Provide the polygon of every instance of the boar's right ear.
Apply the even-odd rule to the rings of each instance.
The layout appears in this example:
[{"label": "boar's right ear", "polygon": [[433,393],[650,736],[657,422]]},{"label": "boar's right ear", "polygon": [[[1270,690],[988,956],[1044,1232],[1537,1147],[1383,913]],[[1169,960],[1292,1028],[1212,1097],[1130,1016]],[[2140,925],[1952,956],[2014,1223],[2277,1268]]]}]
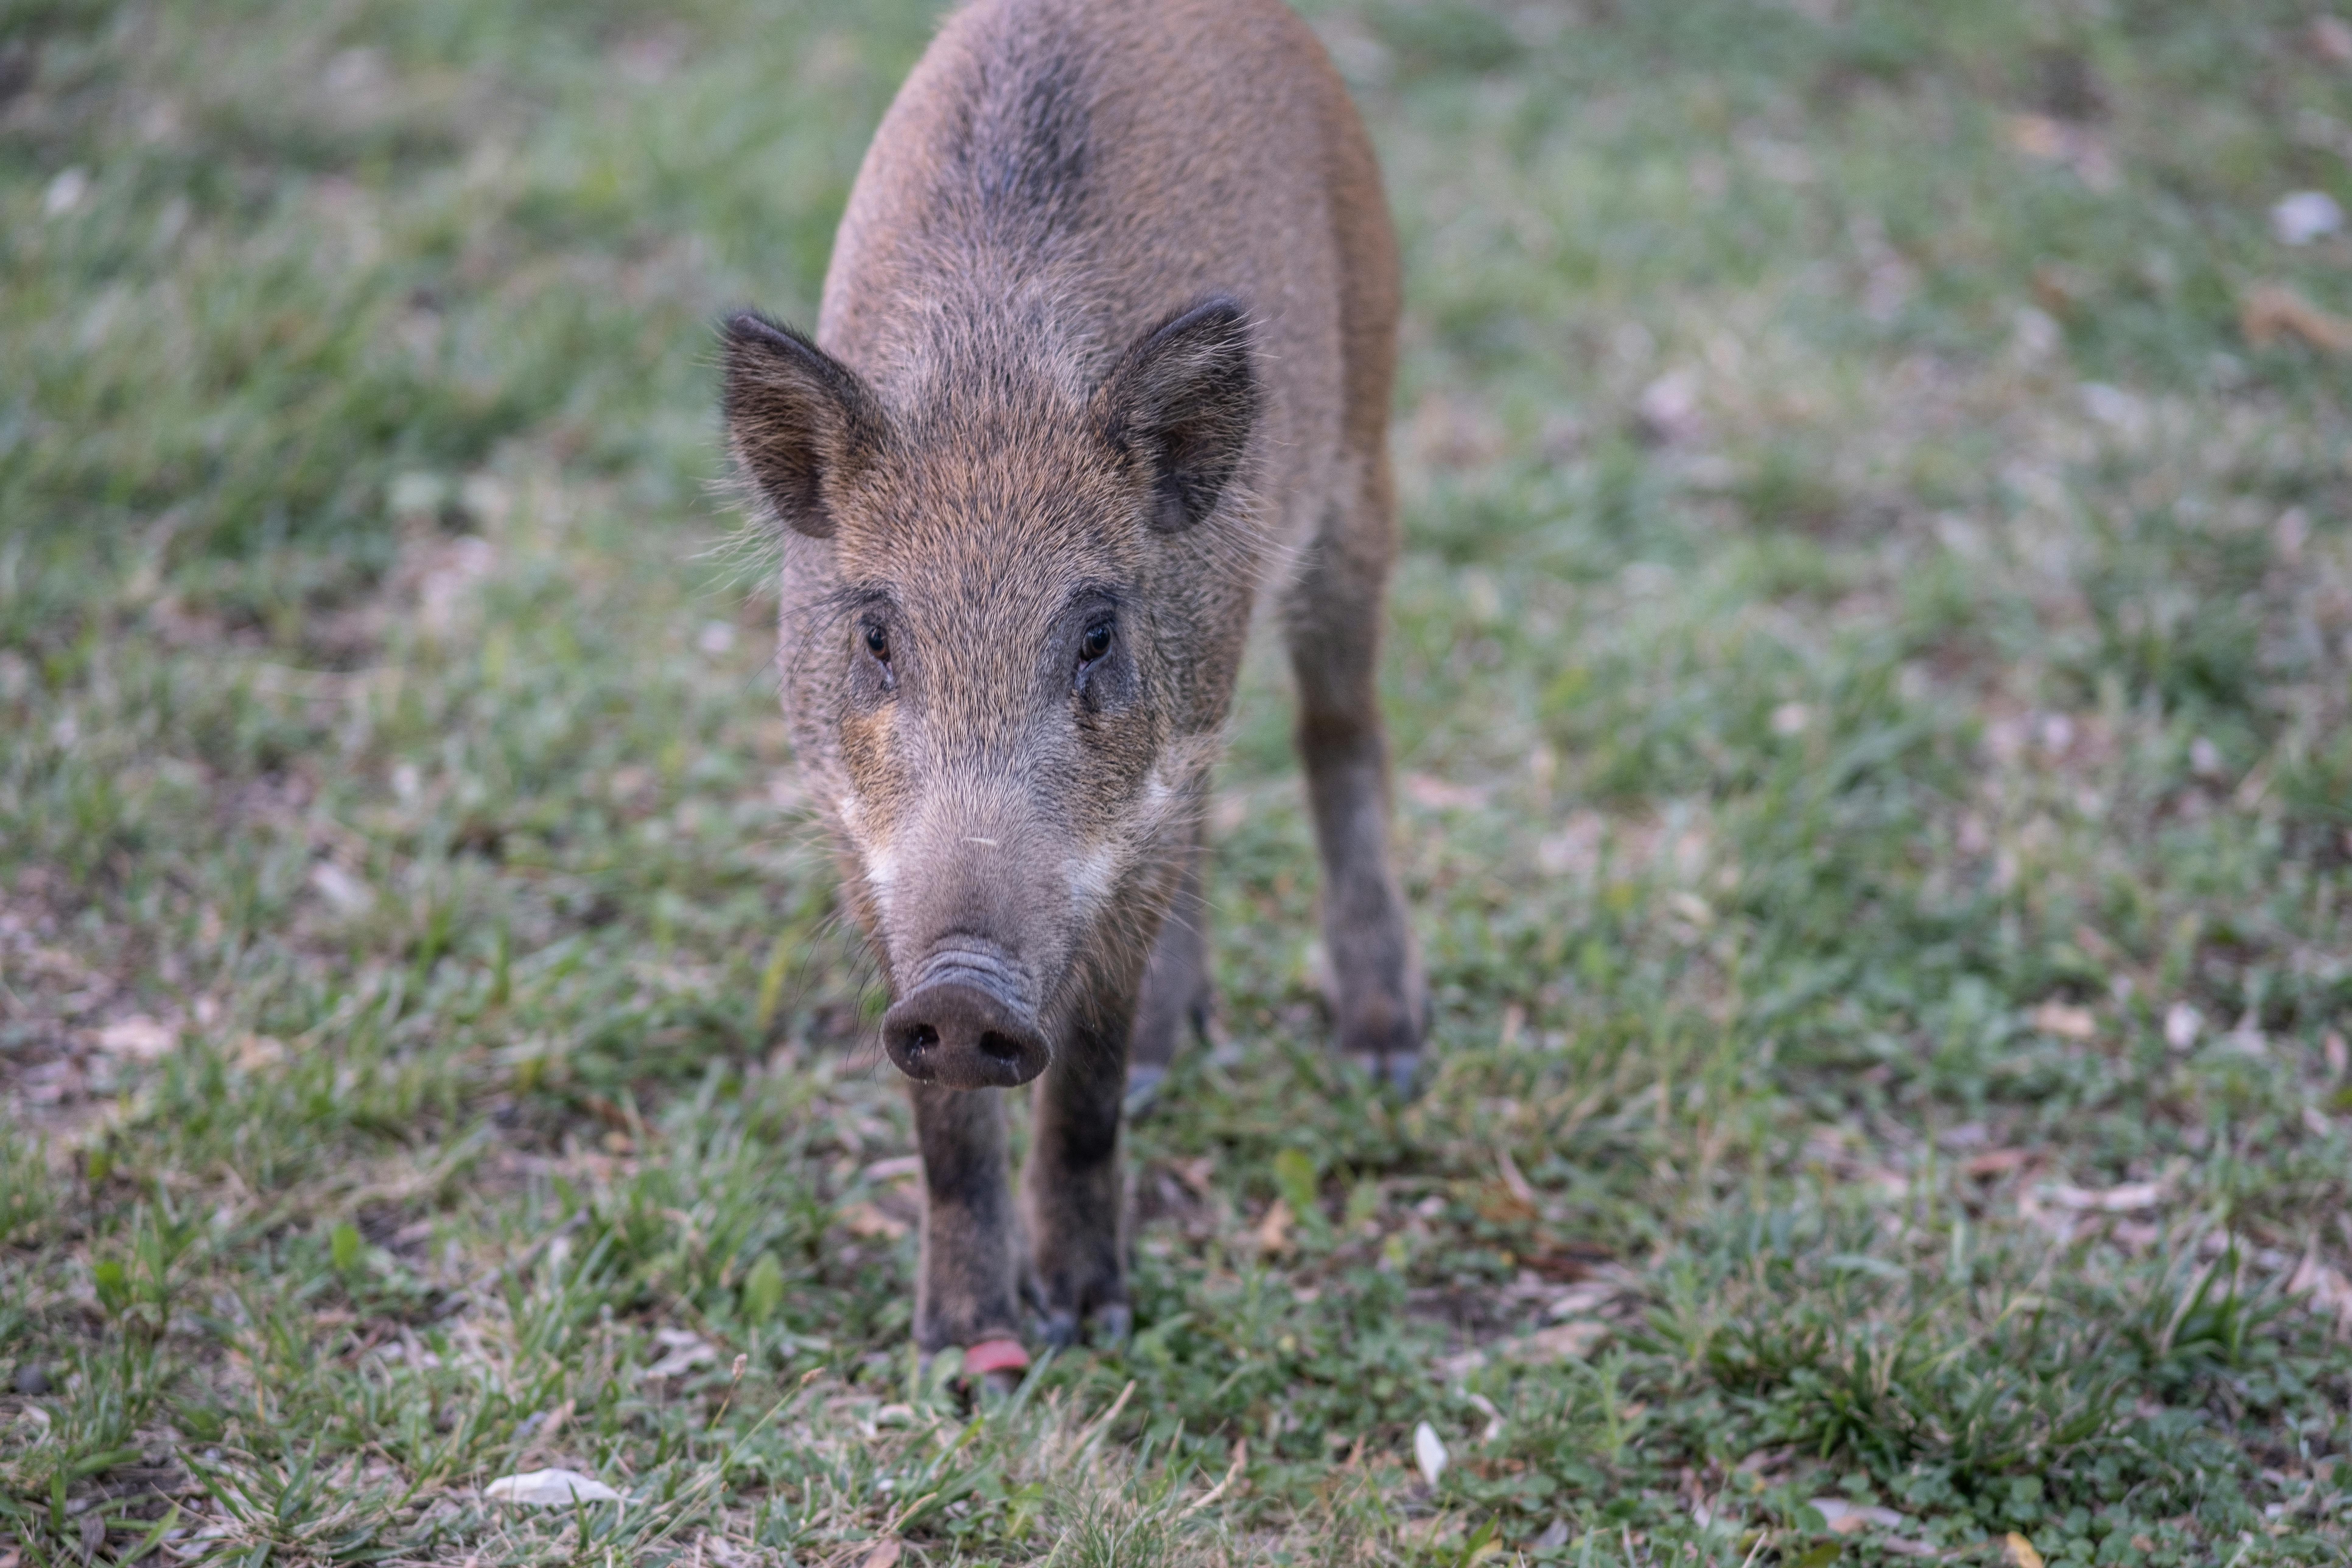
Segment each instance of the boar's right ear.
[{"label": "boar's right ear", "polygon": [[1258,414],[1260,393],[1253,362],[1249,326],[1240,306],[1229,297],[1213,296],[1171,317],[1130,347],[1097,393],[1094,405],[1105,437],[1118,455],[1141,468],[1154,493],[1153,526],[1171,533],[1198,522],[1212,510],[1243,460]]},{"label": "boar's right ear", "polygon": [[811,538],[829,539],[836,530],[828,492],[868,461],[884,437],[880,409],[857,376],[800,333],[756,312],[741,311],[729,319],[723,328],[725,360],[722,406],[730,446],[743,471],[784,524]]}]

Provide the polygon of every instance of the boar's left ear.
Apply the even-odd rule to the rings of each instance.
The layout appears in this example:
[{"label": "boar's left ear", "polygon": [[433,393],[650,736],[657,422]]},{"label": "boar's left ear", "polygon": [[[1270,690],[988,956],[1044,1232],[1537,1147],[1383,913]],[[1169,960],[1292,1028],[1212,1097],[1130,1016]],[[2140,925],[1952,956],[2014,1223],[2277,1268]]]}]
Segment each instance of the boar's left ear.
[{"label": "boar's left ear", "polygon": [[870,458],[885,437],[879,406],[856,374],[798,332],[750,310],[734,314],[723,326],[725,353],[723,410],[730,447],[748,478],[785,524],[811,538],[830,538],[836,530],[829,498],[839,481],[849,478]]},{"label": "boar's left ear", "polygon": [[1154,494],[1153,526],[1170,533],[1189,527],[1207,516],[1241,464],[1259,411],[1260,393],[1252,358],[1250,328],[1236,300],[1214,295],[1170,318],[1130,346],[1095,397],[1095,409],[1104,435],[1116,452],[1143,469]]}]

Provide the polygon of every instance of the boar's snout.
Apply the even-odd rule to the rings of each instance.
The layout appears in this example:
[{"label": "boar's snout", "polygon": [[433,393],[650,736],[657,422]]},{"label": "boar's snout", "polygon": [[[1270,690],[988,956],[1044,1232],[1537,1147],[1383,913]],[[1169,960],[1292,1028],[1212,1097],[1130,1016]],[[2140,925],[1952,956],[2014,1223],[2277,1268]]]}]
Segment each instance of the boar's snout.
[{"label": "boar's snout", "polygon": [[959,1089],[1013,1087],[1031,1080],[1045,1068],[1051,1053],[1032,1008],[1023,1002],[1016,971],[992,952],[959,950],[941,954],[927,966],[920,982],[890,1008],[882,1024],[885,1047],[893,1062],[912,1079]]}]

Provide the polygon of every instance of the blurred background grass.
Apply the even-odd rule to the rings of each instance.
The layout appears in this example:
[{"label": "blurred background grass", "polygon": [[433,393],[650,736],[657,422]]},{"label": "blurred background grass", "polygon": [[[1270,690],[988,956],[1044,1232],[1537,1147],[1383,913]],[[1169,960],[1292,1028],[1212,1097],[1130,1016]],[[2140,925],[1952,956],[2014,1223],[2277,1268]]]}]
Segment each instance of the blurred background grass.
[{"label": "blurred background grass", "polygon": [[[2352,1024],[2352,491],[2345,410],[2352,238],[2282,239],[2283,198],[2352,200],[2352,26],[2307,5],[1834,0],[1313,5],[1379,142],[1406,250],[1410,306],[1396,439],[1409,532],[1388,665],[1407,876],[1432,967],[1444,1070],[1410,1110],[1368,1103],[1321,1060],[1309,854],[1275,669],[1253,665],[1214,819],[1222,1029],[1135,1136],[1139,1336],[1034,1378],[1036,1402],[975,1426],[904,1354],[912,1246],[903,1112],[864,1045],[876,998],[800,804],[772,698],[767,597],[719,504],[709,321],[744,301],[807,321],[856,160],[935,16],[920,5],[18,4],[0,27],[0,1562],[167,1550],[256,1561],[694,1555],[862,1562],[896,1541],[937,1561],[1872,1562],[1927,1553],[2072,1563],[2337,1562],[2345,1548]],[[635,1504],[550,1520],[483,1502],[492,1475],[557,1461],[607,1476]],[[1410,1458],[1423,1419],[1453,1456],[1433,1485]]]}]

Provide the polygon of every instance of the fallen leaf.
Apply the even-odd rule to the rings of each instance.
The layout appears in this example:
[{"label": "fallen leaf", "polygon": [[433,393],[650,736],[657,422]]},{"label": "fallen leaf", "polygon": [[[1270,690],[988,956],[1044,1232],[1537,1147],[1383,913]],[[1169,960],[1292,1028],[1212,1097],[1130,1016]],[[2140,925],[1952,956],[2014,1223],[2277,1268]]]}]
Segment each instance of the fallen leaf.
[{"label": "fallen leaf", "polygon": [[1487,791],[1480,787],[1458,784],[1421,773],[1406,773],[1402,780],[1403,793],[1412,804],[1429,809],[1476,809],[1486,805]]},{"label": "fallen leaf", "polygon": [[1446,1448],[1431,1424],[1424,1420],[1416,1426],[1413,1436],[1414,1453],[1417,1465],[1427,1484],[1433,1488],[1437,1485],[1449,1462]]},{"label": "fallen leaf", "polygon": [[895,1568],[902,1554],[903,1547],[898,1540],[892,1538],[880,1542],[862,1560],[861,1568]]},{"label": "fallen leaf", "polygon": [[1498,1169],[1502,1181],[1513,1198],[1531,1211],[1537,1207],[1537,1194],[1517,1163],[1508,1148],[1498,1146],[1496,1152]]},{"label": "fallen leaf", "polygon": [[2040,161],[2063,164],[2095,189],[2110,189],[2117,177],[2114,163],[2101,138],[2088,128],[2041,113],[2021,113],[2010,116],[2006,127],[2006,137],[2013,150]]},{"label": "fallen leaf", "polygon": [[2072,315],[2082,302],[2082,286],[2073,269],[2047,263],[2036,266],[2032,276],[2032,289],[2036,300],[2050,315],[2063,318]]},{"label": "fallen leaf", "polygon": [[1963,1162],[1962,1172],[1970,1178],[1983,1180],[2012,1172],[2032,1162],[2035,1156],[2033,1151],[2013,1148],[1986,1151]]},{"label": "fallen leaf", "polygon": [[2314,347],[2331,353],[2352,353],[2352,320],[2316,306],[2296,291],[2282,285],[2269,284],[2255,287],[2245,296],[2241,311],[2241,330],[2249,343],[2257,348],[2270,347],[2284,336],[2293,336]]},{"label": "fallen leaf", "polygon": [[2352,1279],[2319,1260],[2315,1250],[2306,1253],[2284,1288],[2288,1297],[2307,1297],[2315,1313],[2334,1318],[2339,1334],[2352,1336]]},{"label": "fallen leaf", "polygon": [[576,1502],[623,1501],[621,1493],[592,1477],[569,1469],[549,1468],[496,1478],[484,1488],[485,1498],[536,1507],[568,1507]]},{"label": "fallen leaf", "polygon": [[1548,875],[1557,876],[1573,871],[1587,875],[1595,869],[1607,832],[1607,819],[1587,809],[1572,813],[1559,832],[1543,837],[1537,846],[1536,862],[1538,869]]},{"label": "fallen leaf", "polygon": [[286,1049],[282,1042],[271,1037],[257,1035],[246,1035],[239,1044],[236,1057],[236,1065],[243,1070],[252,1071],[276,1065],[285,1058]]},{"label": "fallen leaf", "polygon": [[864,1180],[873,1183],[889,1183],[901,1181],[919,1175],[923,1167],[920,1155],[909,1154],[879,1160],[866,1166],[861,1173]]},{"label": "fallen leaf", "polygon": [[2158,1207],[2166,1195],[2162,1183],[2148,1182],[2126,1184],[2105,1190],[2084,1189],[2063,1184],[2053,1187],[2047,1195],[2050,1202],[2063,1208],[2109,1213],[2126,1213]]},{"label": "fallen leaf", "polygon": [[2018,113],[2011,116],[2006,125],[2007,139],[2013,149],[2027,155],[2049,161],[2061,161],[2067,155],[2067,131],[2063,124],[2051,116],[2036,113]]},{"label": "fallen leaf", "polygon": [[849,1233],[859,1237],[896,1240],[906,1236],[910,1228],[907,1223],[885,1213],[871,1203],[859,1203],[848,1206],[841,1212],[841,1221]]},{"label": "fallen leaf", "polygon": [[150,1062],[170,1053],[180,1043],[177,1031],[150,1017],[135,1014],[103,1026],[97,1034],[98,1048],[110,1055],[123,1056]]},{"label": "fallen leaf", "polygon": [[375,902],[375,894],[369,885],[331,860],[322,860],[312,867],[309,879],[311,886],[339,911],[346,915],[355,915],[365,912]]},{"label": "fallen leaf", "polygon": [[1588,1319],[1579,1319],[1533,1332],[1513,1342],[1507,1352],[1514,1359],[1533,1363],[1568,1360],[1585,1360],[1611,1334],[1609,1324]]},{"label": "fallen leaf", "polygon": [[2044,1568],[2044,1559],[2024,1535],[2011,1531],[2002,1541],[2003,1561],[2012,1568]]},{"label": "fallen leaf", "polygon": [[1202,1155],[1190,1161],[1171,1163],[1171,1169],[1197,1196],[1205,1199],[1211,1196],[1214,1170],[1214,1156]]},{"label": "fallen leaf", "polygon": [[2032,1011],[2031,1021],[2035,1028],[2046,1034],[2070,1039],[2089,1040],[2095,1037],[2097,1028],[2095,1014],[2089,1008],[2051,1000],[2042,1004]]},{"label": "fallen leaf", "polygon": [[1460,1383],[1486,1366],[1488,1359],[1483,1351],[1474,1348],[1454,1355],[1439,1358],[1433,1364],[1444,1379],[1451,1383]]},{"label": "fallen leaf", "polygon": [[1907,1522],[1904,1515],[1886,1508],[1862,1504],[1844,1498],[1819,1497],[1810,1500],[1807,1505],[1821,1512],[1829,1530],[1838,1534],[1853,1534],[1873,1524],[1885,1530],[1896,1528]]},{"label": "fallen leaf", "polygon": [[1292,1222],[1292,1212],[1286,1199],[1276,1198],[1266,1212],[1255,1231],[1255,1239],[1260,1254],[1270,1256],[1282,1254],[1288,1247],[1288,1230]]},{"label": "fallen leaf", "polygon": [[1498,1180],[1480,1186],[1473,1196],[1473,1207],[1481,1218],[1506,1226],[1528,1223],[1541,1217],[1535,1205],[1521,1200],[1505,1183]]},{"label": "fallen leaf", "polygon": [[1591,1280],[1569,1286],[1552,1298],[1548,1306],[1548,1315],[1557,1319],[1591,1314],[1606,1305],[1622,1292],[1620,1284],[1612,1280]]},{"label": "fallen leaf", "polygon": [[669,1347],[668,1352],[639,1374],[646,1379],[679,1376],[699,1366],[713,1363],[717,1359],[717,1352],[698,1337],[687,1331],[665,1330],[657,1332],[658,1341]]}]

